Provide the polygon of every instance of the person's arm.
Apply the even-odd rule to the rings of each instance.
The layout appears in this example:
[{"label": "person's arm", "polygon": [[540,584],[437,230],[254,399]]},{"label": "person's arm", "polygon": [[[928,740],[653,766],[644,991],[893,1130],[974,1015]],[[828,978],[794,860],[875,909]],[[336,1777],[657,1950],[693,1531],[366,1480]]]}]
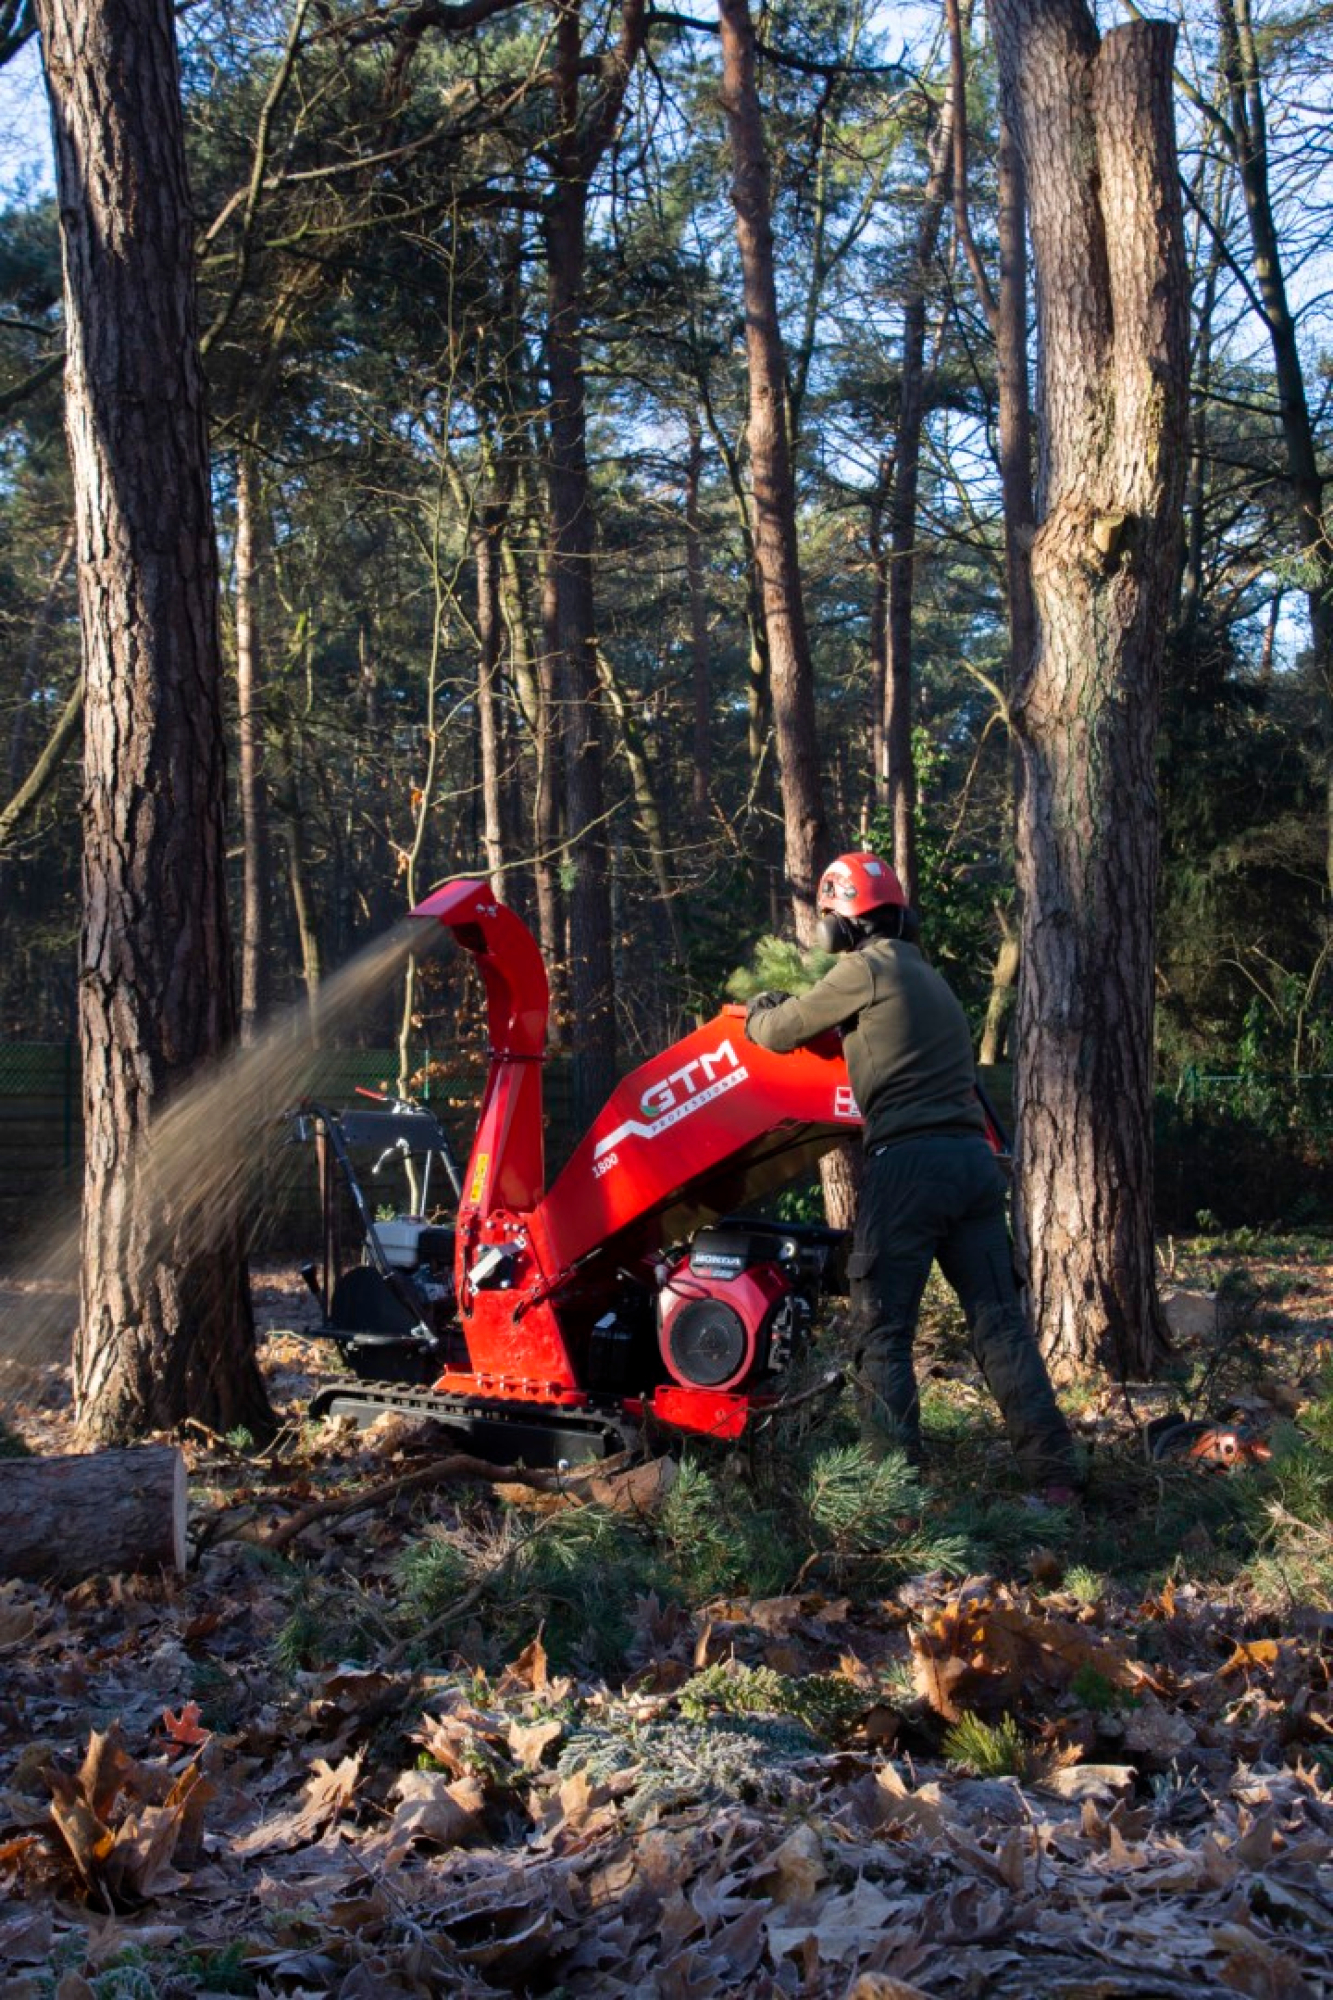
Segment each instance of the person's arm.
[{"label": "person's arm", "polygon": [[859,953],[854,952],[838,959],[827,975],[808,991],[772,1004],[772,996],[759,996],[767,1005],[753,1003],[747,1013],[745,1031],[748,1039],[776,1053],[789,1053],[831,1028],[852,1020],[873,997],[873,976]]}]

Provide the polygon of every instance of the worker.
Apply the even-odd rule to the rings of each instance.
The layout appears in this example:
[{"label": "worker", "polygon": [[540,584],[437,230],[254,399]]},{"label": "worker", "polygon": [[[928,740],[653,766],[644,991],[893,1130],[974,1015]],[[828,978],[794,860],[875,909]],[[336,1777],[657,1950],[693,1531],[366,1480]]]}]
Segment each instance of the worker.
[{"label": "worker", "polygon": [[1004,1203],[1004,1179],[986,1136],[967,1021],[957,997],[914,942],[919,926],[894,869],[871,852],[839,856],[825,871],[818,887],[819,943],[838,958],[824,978],[803,994],[762,993],[748,1004],[745,1029],[748,1039],[776,1053],[788,1053],[833,1028],[841,1029],[851,1085],[862,1114],[866,1167],[849,1270],[862,1434],[872,1449],[900,1448],[917,1464],[922,1458],[919,1397],[913,1364],[913,1343],[920,1305],[933,1260],[937,1262],[964,1310],[974,1355],[1001,1411],[1023,1477],[1052,1505],[1072,1501],[1077,1477],[1073,1442],[1016,1290]]}]

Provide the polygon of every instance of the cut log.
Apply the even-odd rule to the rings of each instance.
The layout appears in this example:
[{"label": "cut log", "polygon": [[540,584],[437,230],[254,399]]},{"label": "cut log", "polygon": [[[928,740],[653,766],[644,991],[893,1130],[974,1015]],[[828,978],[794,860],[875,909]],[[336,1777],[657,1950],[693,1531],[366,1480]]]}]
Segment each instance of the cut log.
[{"label": "cut log", "polygon": [[183,1570],[186,1556],[187,1480],[183,1453],[169,1445],[77,1455],[0,1460],[0,1576],[70,1584],[97,1575],[128,1571]]}]

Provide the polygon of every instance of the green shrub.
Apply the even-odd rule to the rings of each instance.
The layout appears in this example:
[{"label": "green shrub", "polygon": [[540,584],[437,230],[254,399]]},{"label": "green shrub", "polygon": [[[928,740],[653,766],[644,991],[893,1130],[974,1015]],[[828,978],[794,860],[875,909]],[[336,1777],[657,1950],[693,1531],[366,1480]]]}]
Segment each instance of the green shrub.
[{"label": "green shrub", "polygon": [[473,1567],[464,1551],[439,1528],[432,1524],[419,1539],[407,1544],[399,1553],[394,1566],[394,1578],[404,1606],[423,1623],[439,1617],[462,1595],[470,1580]]},{"label": "green shrub", "polygon": [[837,1739],[867,1710],[867,1696],[844,1676],[826,1673],[789,1677],[767,1667],[751,1668],[733,1659],[699,1672],[681,1688],[678,1698],[681,1712],[688,1720],[703,1721],[715,1714],[789,1716],[816,1736]]},{"label": "green shrub", "polygon": [[946,1761],[956,1770],[979,1778],[992,1778],[1009,1775],[1023,1776],[1029,1766],[1028,1748],[1016,1719],[1009,1714],[992,1726],[969,1711],[965,1711],[945,1733],[943,1744]]}]

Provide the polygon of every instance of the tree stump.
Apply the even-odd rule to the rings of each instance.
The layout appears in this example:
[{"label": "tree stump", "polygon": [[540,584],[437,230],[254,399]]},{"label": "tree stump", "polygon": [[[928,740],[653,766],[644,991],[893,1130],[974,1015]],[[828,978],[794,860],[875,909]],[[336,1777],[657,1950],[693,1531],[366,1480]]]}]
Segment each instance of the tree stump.
[{"label": "tree stump", "polygon": [[99,1574],[184,1568],[186,1552],[187,1484],[185,1463],[180,1450],[169,1445],[91,1454],[0,1460],[0,1576],[71,1584]]}]

